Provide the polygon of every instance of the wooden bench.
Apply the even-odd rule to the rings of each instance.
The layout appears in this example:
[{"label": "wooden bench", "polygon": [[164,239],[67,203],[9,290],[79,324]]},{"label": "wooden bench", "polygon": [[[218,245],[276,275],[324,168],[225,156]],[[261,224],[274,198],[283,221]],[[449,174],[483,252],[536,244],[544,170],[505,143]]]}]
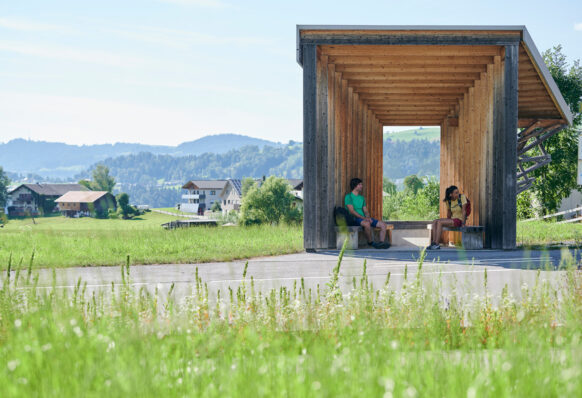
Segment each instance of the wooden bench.
[{"label": "wooden bench", "polygon": [[[357,250],[359,245],[359,232],[363,232],[363,227],[359,226],[341,227],[335,226],[336,236],[336,246],[338,250],[341,250],[346,239],[348,240],[347,247],[345,247],[349,250]],[[387,224],[386,233],[386,240],[391,244],[391,236],[390,231],[394,228],[392,224]],[[379,234],[380,228],[372,228],[373,237]]]},{"label": "wooden bench", "polygon": [[[463,226],[461,227],[443,227],[443,231],[461,232],[461,242],[464,249],[469,250],[483,249],[483,236],[484,226]],[[427,226],[428,229],[432,229],[432,223]]]}]

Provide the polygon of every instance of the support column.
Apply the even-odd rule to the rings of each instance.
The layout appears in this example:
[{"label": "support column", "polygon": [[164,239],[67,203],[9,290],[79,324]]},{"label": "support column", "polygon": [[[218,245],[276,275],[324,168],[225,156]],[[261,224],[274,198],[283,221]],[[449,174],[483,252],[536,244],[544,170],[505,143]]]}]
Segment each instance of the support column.
[{"label": "support column", "polygon": [[304,207],[304,218],[303,222],[304,232],[304,248],[308,251],[313,251],[316,247],[316,224],[315,220],[316,208],[316,134],[317,128],[316,109],[317,95],[316,64],[317,60],[316,45],[310,44],[305,44],[302,49],[303,57],[303,163],[304,185],[303,191]]},{"label": "support column", "polygon": [[496,77],[494,94],[493,137],[493,175],[491,205],[492,211],[491,218],[486,226],[486,232],[490,237],[491,248],[498,249],[513,249],[516,245],[516,183],[517,147],[518,75],[518,64],[519,50],[518,45],[506,45],[503,52],[500,72]]}]

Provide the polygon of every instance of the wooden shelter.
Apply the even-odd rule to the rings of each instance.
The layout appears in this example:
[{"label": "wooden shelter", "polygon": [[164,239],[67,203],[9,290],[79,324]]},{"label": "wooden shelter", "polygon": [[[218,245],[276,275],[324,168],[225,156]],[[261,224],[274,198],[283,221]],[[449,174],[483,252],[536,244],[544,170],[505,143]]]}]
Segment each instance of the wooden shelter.
[{"label": "wooden shelter", "polygon": [[[364,179],[364,193],[373,217],[382,217],[383,126],[441,126],[441,162],[440,173],[441,199],[447,186],[454,184],[471,199],[473,211],[468,223],[485,226],[485,247],[509,249],[516,245],[516,194],[531,185],[530,171],[547,163],[550,159],[543,149],[542,141],[572,123],[572,115],[524,26],[429,26],[425,27],[395,26],[297,26],[297,60],[303,68],[304,156],[304,246],[307,250],[334,247],[335,241],[333,206],[341,206],[352,177]],[[542,156],[526,157],[525,153],[535,145],[542,149]],[[440,210],[443,217],[446,213],[444,204]]]}]

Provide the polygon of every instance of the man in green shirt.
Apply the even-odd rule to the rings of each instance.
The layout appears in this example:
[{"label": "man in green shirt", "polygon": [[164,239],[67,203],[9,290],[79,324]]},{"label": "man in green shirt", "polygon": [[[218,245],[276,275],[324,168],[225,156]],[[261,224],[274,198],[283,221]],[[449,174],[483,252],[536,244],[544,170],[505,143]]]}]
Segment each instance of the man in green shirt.
[{"label": "man in green shirt", "polygon": [[[386,232],[387,225],[381,221],[371,218],[367,208],[365,198],[361,195],[363,188],[362,180],[358,178],[353,178],[350,182],[350,186],[351,192],[345,196],[345,206],[349,213],[355,218],[356,224],[363,227],[367,238],[368,244],[377,249],[385,249],[390,247],[390,244],[385,242]],[[376,228],[380,228],[380,242],[374,242],[371,228]]]}]

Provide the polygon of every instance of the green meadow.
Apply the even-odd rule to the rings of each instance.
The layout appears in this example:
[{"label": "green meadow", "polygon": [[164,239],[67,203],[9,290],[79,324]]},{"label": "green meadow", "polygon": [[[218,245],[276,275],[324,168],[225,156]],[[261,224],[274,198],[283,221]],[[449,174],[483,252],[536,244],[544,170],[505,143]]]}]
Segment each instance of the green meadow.
[{"label": "green meadow", "polygon": [[582,247],[582,225],[579,223],[560,223],[553,221],[531,221],[527,222],[519,221],[517,224],[517,244],[521,246],[538,246],[565,245]]},{"label": "green meadow", "polygon": [[337,281],[341,268],[341,255],[328,283],[316,291],[306,290],[299,280],[292,289],[283,288],[266,292],[257,292],[251,275],[244,274],[241,286],[221,292],[218,300],[211,300],[206,284],[196,276],[189,296],[180,299],[131,287],[129,267],[121,267],[123,283],[96,293],[87,293],[82,281],[72,290],[46,289],[37,289],[34,270],[2,275],[0,295],[0,396],[5,397],[163,397],[522,397],[574,397],[582,390],[582,274],[570,263],[560,286],[552,286],[539,279],[535,285],[522,287],[521,297],[514,297],[505,290],[499,297],[462,295],[444,292],[438,278],[432,283],[421,283],[422,260],[417,273],[408,276],[401,290],[392,290],[389,273],[383,286],[372,287],[368,282],[365,265],[349,291],[340,291]]},{"label": "green meadow", "polygon": [[120,265],[129,254],[134,264],[195,263],[215,261],[226,261],[261,256],[293,253],[303,250],[302,231],[301,226],[213,227],[196,227],[171,230],[164,230],[160,224],[177,219],[176,217],[153,212],[149,212],[133,220],[84,218],[76,219],[57,217],[36,218],[34,224],[31,219],[11,220],[5,227],[0,229],[0,266],[5,269],[10,257],[15,265],[28,263],[33,253],[35,267],[55,267]]},{"label": "green meadow", "polygon": [[394,132],[388,132],[383,134],[384,140],[390,138],[391,140],[410,141],[416,139],[425,139],[431,141],[436,141],[440,140],[440,127],[430,127],[428,128],[419,128]]}]

